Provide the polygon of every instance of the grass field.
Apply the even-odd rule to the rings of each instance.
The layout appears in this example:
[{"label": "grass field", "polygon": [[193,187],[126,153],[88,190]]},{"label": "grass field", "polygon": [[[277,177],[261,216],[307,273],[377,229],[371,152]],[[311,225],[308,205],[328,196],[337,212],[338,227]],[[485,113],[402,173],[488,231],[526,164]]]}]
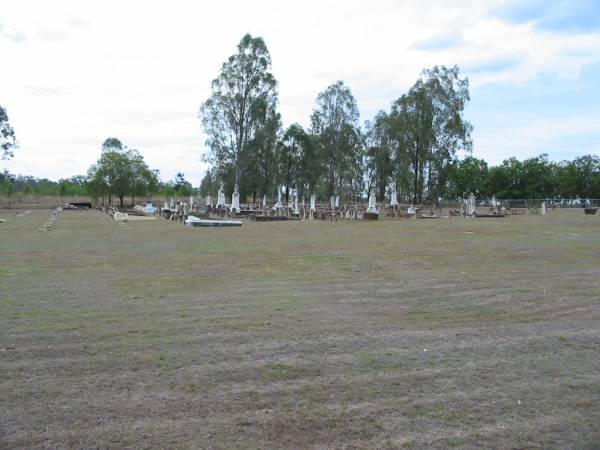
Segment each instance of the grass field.
[{"label": "grass field", "polygon": [[22,217],[0,210],[0,241],[0,448],[336,448],[536,448],[600,449],[600,217],[584,215],[581,210],[552,212],[549,217],[527,216],[498,219],[456,219],[338,223],[314,222],[246,223],[239,229],[192,229],[167,221],[133,222],[122,226],[96,211],[63,212],[50,232],[36,232],[52,212],[39,209]]}]

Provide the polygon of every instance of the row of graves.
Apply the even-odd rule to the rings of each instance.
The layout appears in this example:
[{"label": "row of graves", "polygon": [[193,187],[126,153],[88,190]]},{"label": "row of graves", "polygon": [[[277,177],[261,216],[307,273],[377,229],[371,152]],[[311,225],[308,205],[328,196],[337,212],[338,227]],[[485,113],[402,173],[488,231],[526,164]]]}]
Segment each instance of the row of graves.
[{"label": "row of graves", "polygon": [[[294,220],[361,221],[367,221],[387,219],[436,219],[453,217],[502,218],[512,214],[528,214],[529,207],[515,207],[504,201],[499,201],[492,197],[491,202],[478,204],[473,192],[465,199],[450,207],[402,204],[398,201],[396,191],[391,191],[389,202],[377,203],[375,191],[371,191],[367,202],[352,202],[342,203],[340,195],[331,196],[328,202],[317,202],[316,194],[312,193],[308,203],[303,196],[301,200],[296,189],[290,189],[287,203],[283,201],[284,193],[283,187],[278,189],[277,201],[273,204],[269,204],[265,195],[260,203],[241,203],[239,193],[236,186],[229,204],[226,199],[222,185],[214,203],[210,195],[203,200],[191,196],[187,201],[171,198],[161,204],[155,206],[149,196],[145,206],[137,205],[132,210],[122,211],[115,207],[101,209],[119,222],[134,220],[162,218],[171,221],[177,221],[191,227],[216,227],[241,226],[244,219],[260,222]],[[539,213],[545,216],[548,212],[546,202],[542,202]]]}]

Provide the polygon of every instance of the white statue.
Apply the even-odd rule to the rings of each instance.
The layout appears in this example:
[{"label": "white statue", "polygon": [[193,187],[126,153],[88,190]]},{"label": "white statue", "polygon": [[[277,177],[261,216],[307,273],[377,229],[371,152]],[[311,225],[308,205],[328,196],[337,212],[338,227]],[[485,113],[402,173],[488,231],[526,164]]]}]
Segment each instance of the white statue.
[{"label": "white statue", "polygon": [[491,204],[492,202],[492,207],[495,211],[497,208],[497,200],[495,195],[493,195],[492,197]]},{"label": "white statue", "polygon": [[266,209],[267,202],[266,198],[266,194],[264,195],[263,196],[262,205],[263,209]]},{"label": "white statue", "polygon": [[277,188],[277,202],[274,208],[275,209],[279,209],[283,207],[282,202],[282,188],[283,187],[279,186]]},{"label": "white statue", "polygon": [[298,215],[300,214],[299,209],[298,194],[296,190],[294,190],[294,215]]},{"label": "white statue", "polygon": [[397,198],[397,193],[395,188],[393,188],[391,192],[391,196],[390,205],[391,207],[398,206],[399,204]]},{"label": "white statue", "polygon": [[225,196],[223,183],[221,183],[218,193],[218,197],[217,208],[226,206],[225,201]]},{"label": "white statue", "polygon": [[232,212],[239,212],[240,210],[240,198],[237,184],[236,184],[234,189],[234,193],[232,195],[232,206],[231,208]]},{"label": "white statue", "polygon": [[376,200],[376,198],[375,189],[372,189],[369,196],[368,203],[368,207],[367,212],[372,213],[377,213]]},{"label": "white statue", "polygon": [[548,214],[546,201],[543,201],[541,205],[541,215],[546,216]]},{"label": "white statue", "polygon": [[476,214],[476,202],[475,197],[473,193],[470,193],[467,203],[467,215],[471,217],[472,216]]}]

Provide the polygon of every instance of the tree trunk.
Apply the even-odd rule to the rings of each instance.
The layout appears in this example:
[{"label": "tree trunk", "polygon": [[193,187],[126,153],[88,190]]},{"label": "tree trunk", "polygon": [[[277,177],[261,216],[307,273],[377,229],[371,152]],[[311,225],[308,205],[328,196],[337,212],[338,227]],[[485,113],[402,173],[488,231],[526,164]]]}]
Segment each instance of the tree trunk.
[{"label": "tree trunk", "polygon": [[417,140],[415,152],[414,166],[414,170],[413,199],[413,204],[416,205],[417,203],[418,182],[419,154],[419,141]]}]

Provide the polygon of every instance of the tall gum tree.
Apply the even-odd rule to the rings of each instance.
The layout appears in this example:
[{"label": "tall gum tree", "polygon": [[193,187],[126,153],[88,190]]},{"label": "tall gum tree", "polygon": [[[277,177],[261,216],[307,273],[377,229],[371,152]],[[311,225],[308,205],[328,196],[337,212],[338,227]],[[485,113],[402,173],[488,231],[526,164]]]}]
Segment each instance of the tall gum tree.
[{"label": "tall gum tree", "polygon": [[208,137],[206,143],[210,150],[204,159],[213,165],[219,178],[226,178],[226,172],[231,170],[235,172],[235,185],[240,186],[243,173],[252,160],[257,147],[252,145],[273,120],[279,120],[276,110],[278,96],[276,80],[271,72],[271,58],[265,43],[261,37],[254,38],[247,33],[238,44],[237,51],[222,66],[218,76],[212,83],[210,97],[202,104],[199,114],[203,128]]},{"label": "tall gum tree", "polygon": [[424,197],[433,200],[444,191],[448,170],[460,151],[469,154],[472,146],[471,135],[472,127],[463,117],[464,107],[469,100],[468,79],[459,77],[459,67],[436,66],[432,69],[424,70],[419,79],[408,92],[393,103],[390,118],[392,123],[390,128],[397,148],[396,156],[399,165],[409,165],[412,177],[412,202],[421,203]]},{"label": "tall gum tree", "polygon": [[337,81],[318,95],[315,107],[311,116],[311,132],[319,146],[320,160],[324,167],[324,180],[327,196],[335,195],[344,185],[353,191],[357,184],[361,184],[362,178],[361,160],[363,147],[361,133],[358,126],[359,112],[356,101],[349,88],[341,81]]}]

